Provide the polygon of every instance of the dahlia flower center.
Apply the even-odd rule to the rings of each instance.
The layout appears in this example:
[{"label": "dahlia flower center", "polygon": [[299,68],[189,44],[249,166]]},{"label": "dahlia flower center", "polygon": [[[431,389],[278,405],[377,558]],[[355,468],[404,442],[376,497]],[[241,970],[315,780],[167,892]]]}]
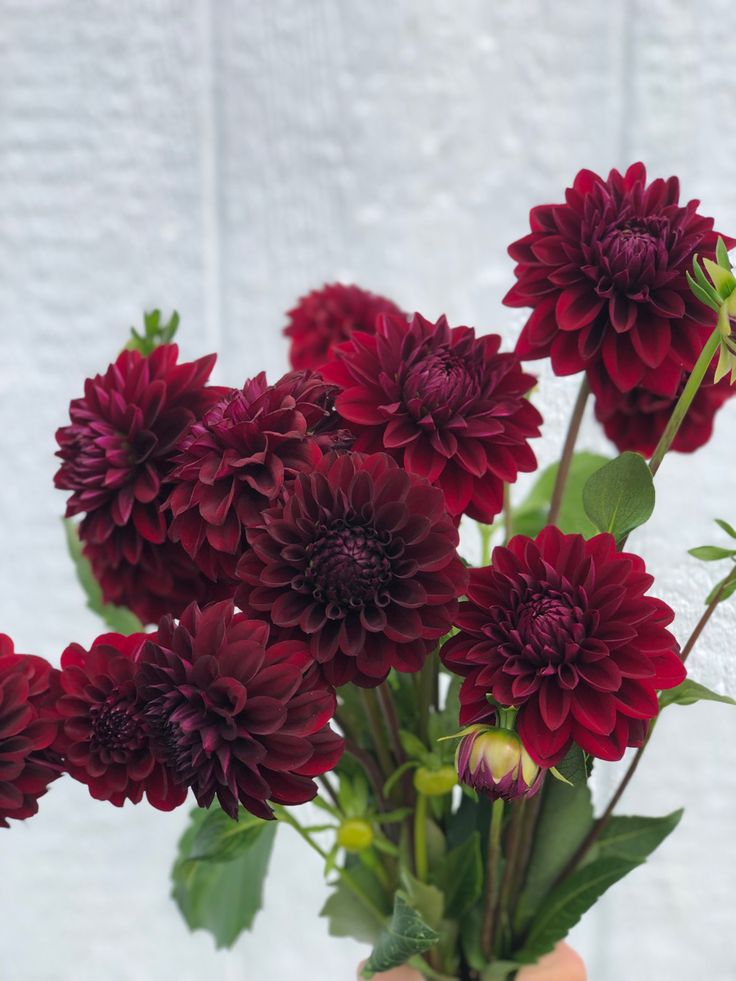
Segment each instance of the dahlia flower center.
[{"label": "dahlia flower center", "polygon": [[340,616],[350,609],[360,609],[370,602],[381,606],[389,603],[386,587],[392,576],[391,556],[386,552],[391,543],[391,533],[379,532],[371,526],[348,523],[341,519],[326,527],[320,537],[310,546],[305,579],[315,599],[327,605],[329,615]]},{"label": "dahlia flower center", "polygon": [[403,384],[403,396],[416,419],[436,409],[452,408],[465,402],[468,398],[478,394],[479,388],[478,380],[467,361],[455,354],[448,348],[441,348],[413,367],[408,373]]},{"label": "dahlia flower center", "polygon": [[575,606],[572,598],[556,591],[550,595],[536,594],[523,601],[517,609],[513,624],[509,624],[511,636],[516,639],[524,654],[543,667],[547,665],[552,672],[552,666],[568,661],[584,637],[583,616],[582,610]]},{"label": "dahlia flower center", "polygon": [[658,218],[640,218],[621,221],[611,227],[604,235],[601,242],[603,252],[610,262],[623,261],[627,264],[646,264],[654,260],[664,247],[668,223],[666,219]]},{"label": "dahlia flower center", "polygon": [[92,727],[92,741],[101,749],[112,751],[123,749],[128,749],[133,745],[143,743],[143,734],[140,722],[130,710],[130,706],[125,703],[107,703],[92,709],[91,713]]}]

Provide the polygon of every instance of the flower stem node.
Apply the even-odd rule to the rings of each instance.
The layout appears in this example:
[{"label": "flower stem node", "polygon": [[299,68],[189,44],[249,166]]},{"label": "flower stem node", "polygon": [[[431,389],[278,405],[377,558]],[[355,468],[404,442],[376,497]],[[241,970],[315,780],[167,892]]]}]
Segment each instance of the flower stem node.
[{"label": "flower stem node", "polygon": [[337,842],[339,846],[352,853],[360,853],[371,847],[374,841],[374,830],[368,821],[358,818],[348,818],[341,823],[337,833]]},{"label": "flower stem node", "polygon": [[478,724],[467,728],[456,752],[456,766],[461,781],[492,800],[502,799],[510,801],[535,794],[541,782],[542,770],[525,749],[518,734],[513,730],[502,728],[492,728]]},{"label": "flower stem node", "polygon": [[417,792],[429,797],[443,796],[451,792],[458,782],[457,772],[454,767],[447,765],[434,769],[423,766],[418,767],[414,774],[414,786]]}]

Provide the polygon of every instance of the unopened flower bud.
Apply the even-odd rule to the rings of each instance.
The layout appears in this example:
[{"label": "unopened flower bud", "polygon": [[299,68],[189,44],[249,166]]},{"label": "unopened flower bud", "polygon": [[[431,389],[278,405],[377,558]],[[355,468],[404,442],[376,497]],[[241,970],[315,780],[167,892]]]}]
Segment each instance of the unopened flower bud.
[{"label": "unopened flower bud", "polygon": [[442,796],[451,792],[457,784],[457,774],[455,768],[451,766],[442,766],[434,770],[421,766],[414,772],[414,787],[418,792],[427,796]]},{"label": "unopened flower bud", "polygon": [[503,799],[508,801],[534,794],[539,788],[542,770],[525,749],[517,733],[513,730],[476,725],[467,729],[458,747],[456,758],[457,769],[461,781],[492,800]]},{"label": "unopened flower bud", "polygon": [[338,829],[337,838],[338,844],[348,852],[358,853],[364,851],[372,845],[374,838],[374,830],[368,821],[357,818],[350,818],[343,821]]}]

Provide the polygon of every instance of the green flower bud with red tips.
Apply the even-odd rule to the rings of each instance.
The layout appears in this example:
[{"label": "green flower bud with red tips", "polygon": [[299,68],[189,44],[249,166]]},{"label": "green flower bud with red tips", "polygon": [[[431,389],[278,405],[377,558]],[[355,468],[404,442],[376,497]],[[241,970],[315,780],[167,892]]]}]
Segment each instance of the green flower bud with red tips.
[{"label": "green flower bud with red tips", "polygon": [[492,800],[502,799],[508,801],[532,795],[538,790],[541,782],[542,770],[525,749],[518,734],[513,730],[502,728],[492,728],[482,725],[474,725],[465,730],[456,753],[456,765],[460,781]]}]

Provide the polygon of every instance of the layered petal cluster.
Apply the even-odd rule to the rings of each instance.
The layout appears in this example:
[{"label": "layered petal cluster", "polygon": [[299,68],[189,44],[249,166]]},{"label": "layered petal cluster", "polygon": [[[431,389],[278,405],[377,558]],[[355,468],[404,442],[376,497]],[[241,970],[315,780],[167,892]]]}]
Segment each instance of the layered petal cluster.
[{"label": "layered petal cluster", "polygon": [[[167,519],[161,512],[175,446],[196,419],[222,395],[223,390],[205,385],[215,360],[215,355],[179,365],[177,345],[167,344],[156,348],[147,358],[132,350],[123,351],[105,373],[86,380],[83,396],[70,402],[70,424],[57,430],[56,438],[62,463],[54,478],[56,487],[70,491],[66,516],[84,514],[79,533],[96,575],[102,583],[106,601],[126,605],[149,623],[164,612],[179,612],[193,596],[201,596],[205,585],[186,554],[167,543]],[[155,597],[146,591],[163,565],[188,571],[159,578]]]},{"label": "layered petal cluster", "polygon": [[328,680],[337,687],[351,681],[366,688],[381,684],[392,667],[405,672],[417,672],[434,645],[450,628],[468,577],[457,552],[458,534],[454,523],[446,511],[442,492],[423,479],[403,470],[387,454],[326,454],[311,473],[297,476],[285,501],[264,512],[262,526],[248,530],[249,546],[237,567],[241,583],[236,593],[236,602],[251,614],[270,619],[275,626],[300,632]]},{"label": "layered petal cluster", "polygon": [[324,447],[340,441],[332,397],[335,390],[315,373],[290,373],[271,386],[263,373],[227,394],[195,424],[180,445],[172,478],[176,482],[166,504],[172,515],[170,538],[181,545],[209,580],[222,584],[234,584],[236,564],[246,545],[245,529],[261,522],[261,514],[282,492],[286,481],[313,468],[322,456]]},{"label": "layered petal cluster", "polygon": [[138,804],[144,795],[155,808],[168,811],[183,803],[187,790],[174,783],[165,768],[156,759],[151,750],[150,727],[145,715],[145,705],[138,690],[136,657],[148,635],[141,633],[128,636],[110,632],[97,638],[88,651],[77,644],[70,644],[62,654],[61,693],[56,707],[62,724],[54,747],[64,758],[65,770],[75,779],[87,785],[91,796],[121,806],[128,800]]},{"label": "layered petal cluster", "polygon": [[[712,219],[697,213],[698,200],[680,204],[678,178],[656,179],[647,186],[645,166],[636,162],[623,175],[614,169],[605,180],[587,169],[579,172],[563,204],[534,207],[530,216],[531,232],[508,247],[515,262],[517,282],[503,299],[507,305],[533,308],[515,350],[523,360],[550,357],[555,374],[564,375],[580,372],[598,364],[603,367],[619,391],[626,392],[639,385],[665,397],[675,394],[683,370],[691,370],[712,328],[713,313],[692,295],[685,276],[695,254],[713,259],[717,238]],[[729,248],[735,240],[726,238]]]},{"label": "layered petal cluster", "polygon": [[472,571],[467,596],[455,623],[461,630],[443,646],[442,659],[449,669],[465,677],[460,696],[462,725],[486,721],[494,715],[486,696],[505,706],[518,707],[518,731],[529,754],[543,767],[555,766],[574,742],[592,756],[608,760],[620,759],[627,746],[641,746],[648,723],[658,712],[657,690],[677,686],[686,676],[675,639],[667,628],[675,614],[663,601],[646,594],[654,579],[646,573],[643,560],[634,554],[617,552],[614,537],[604,533],[586,541],[581,535],[566,535],[549,525],[534,539],[516,535],[506,547],[496,547],[489,567]]},{"label": "layered petal cluster", "polygon": [[51,747],[57,734],[58,724],[54,707],[58,691],[58,672],[41,657],[15,653],[12,641],[7,635],[0,634],[0,827],[8,827],[8,819],[24,820],[38,812],[38,799],[46,793],[48,785],[62,773],[58,758]]},{"label": "layered petal cluster", "polygon": [[289,321],[283,332],[291,341],[289,356],[293,369],[318,369],[327,359],[328,353],[333,346],[349,339],[355,331],[374,334],[377,315],[385,313],[403,316],[401,310],[389,299],[354,286],[338,284],[326,285],[305,295],[288,314]]},{"label": "layered petal cluster", "polygon": [[[657,394],[639,385],[625,394],[620,392],[603,371],[589,371],[590,386],[595,398],[595,414],[607,436],[621,452],[628,450],[638,452],[647,457],[651,456],[669,421],[678,399],[689,377],[688,373],[682,372],[679,386],[672,396]],[[712,436],[715,417],[719,410],[736,392],[727,377],[714,384],[712,371],[710,377],[701,384],[670,448],[676,452],[691,453],[706,444]]]},{"label": "layered petal cluster", "polygon": [[460,781],[492,800],[501,799],[511,801],[527,796],[531,797],[537,792],[541,784],[543,771],[525,749],[516,731],[476,724],[464,731],[456,753],[456,767]]},{"label": "layered petal cluster", "polygon": [[398,317],[380,316],[375,336],[357,335],[333,351],[333,359],[322,370],[325,377],[343,389],[336,401],[337,410],[357,436],[354,449],[367,452],[383,451],[394,457],[408,472],[421,476],[443,489],[449,513],[458,518],[463,512],[479,521],[490,522],[503,508],[503,483],[515,481],[519,472],[534,471],[537,462],[527,440],[540,434],[541,415],[525,397],[537,380],[522,372],[517,356],[499,352],[500,338],[496,335],[476,337],[473,329],[465,326],[450,328],[444,316],[434,324],[417,314],[409,323]]},{"label": "layered petal cluster", "polygon": [[192,788],[200,806],[208,807],[216,796],[225,812],[235,819],[239,803],[264,820],[273,817],[268,801],[286,805],[303,803],[313,798],[318,790],[312,778],[334,767],[342,753],[343,741],[328,725],[337,705],[334,690],[325,683],[302,641],[269,642],[269,627],[264,621],[252,621],[235,612],[231,602],[222,602],[201,610],[193,603],[177,623],[167,617],[144,645],[140,655],[139,682],[153,736],[154,752],[179,786]]}]

